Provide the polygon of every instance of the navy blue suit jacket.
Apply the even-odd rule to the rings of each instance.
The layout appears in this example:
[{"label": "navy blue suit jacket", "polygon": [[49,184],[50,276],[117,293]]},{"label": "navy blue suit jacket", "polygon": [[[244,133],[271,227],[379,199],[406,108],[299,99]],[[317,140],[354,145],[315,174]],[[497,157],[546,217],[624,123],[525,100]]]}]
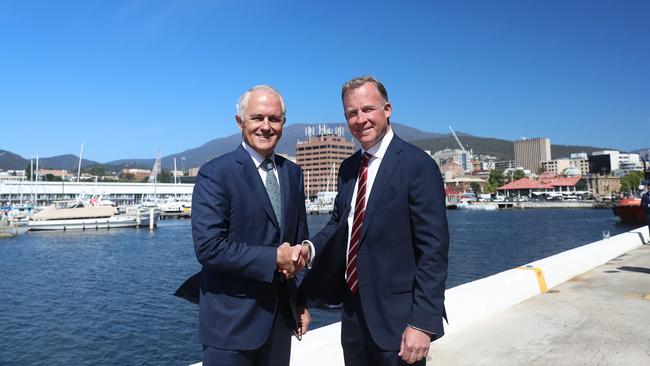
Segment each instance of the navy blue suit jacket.
[{"label": "navy blue suit jacket", "polygon": [[[439,169],[434,160],[420,149],[413,146],[394,136],[382,161],[367,201],[366,215],[361,231],[361,240],[357,260],[360,299],[371,336],[378,346],[386,350],[399,350],[402,334],[407,324],[434,333],[439,337],[443,335],[444,295],[448,263],[447,257],[449,236],[446,214],[444,186]],[[328,303],[341,303],[345,289],[344,274],[345,269],[348,231],[347,219],[358,174],[361,156],[359,151],[343,162],[339,170],[338,191],[334,211],[328,224],[311,239],[317,249],[314,266],[307,276],[301,288],[301,296],[305,296],[311,300],[319,299]]]},{"label": "navy blue suit jacket", "polygon": [[[222,349],[246,350],[259,348],[269,336],[278,301],[278,294],[282,277],[276,270],[276,249],[282,242],[298,243],[308,237],[306,218],[302,171],[298,166],[282,157],[276,155],[276,164],[280,185],[282,201],[281,223],[278,223],[263,183],[250,155],[240,145],[236,150],[216,158],[201,167],[194,188],[192,206],[192,232],[196,257],[202,266],[199,308],[199,340],[205,345]],[[295,305],[296,283],[290,279],[287,283],[290,299]]]},{"label": "navy blue suit jacket", "polygon": [[641,207],[643,207],[645,211],[646,217],[646,221],[649,225],[650,223],[650,190],[642,195],[641,203]]}]

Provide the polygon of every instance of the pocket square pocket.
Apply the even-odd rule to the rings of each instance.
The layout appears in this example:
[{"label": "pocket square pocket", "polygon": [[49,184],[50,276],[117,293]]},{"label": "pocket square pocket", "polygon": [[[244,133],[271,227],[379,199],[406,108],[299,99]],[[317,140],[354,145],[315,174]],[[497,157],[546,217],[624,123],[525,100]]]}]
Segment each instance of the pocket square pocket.
[{"label": "pocket square pocket", "polygon": [[390,280],[390,286],[393,293],[403,293],[412,291],[413,287],[413,274],[409,274],[403,275],[397,277]]}]

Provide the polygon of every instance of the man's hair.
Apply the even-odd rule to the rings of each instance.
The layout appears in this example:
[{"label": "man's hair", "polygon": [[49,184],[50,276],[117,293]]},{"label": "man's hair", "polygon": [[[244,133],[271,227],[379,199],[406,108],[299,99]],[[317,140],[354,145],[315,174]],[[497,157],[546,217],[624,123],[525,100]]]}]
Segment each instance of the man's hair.
[{"label": "man's hair", "polygon": [[384,102],[388,102],[388,95],[386,89],[383,84],[372,76],[367,75],[354,78],[344,83],[342,87],[341,98],[344,99],[346,93],[349,91],[360,87],[366,83],[373,83],[376,87],[380,94],[384,100]]},{"label": "man's hair", "polygon": [[237,104],[236,103],[237,112],[237,116],[243,119],[247,108],[250,95],[253,91],[260,90],[265,90],[275,94],[279,97],[282,111],[282,115],[286,118],[286,109],[284,101],[282,96],[278,90],[269,85],[258,85],[249,89],[241,95]]}]

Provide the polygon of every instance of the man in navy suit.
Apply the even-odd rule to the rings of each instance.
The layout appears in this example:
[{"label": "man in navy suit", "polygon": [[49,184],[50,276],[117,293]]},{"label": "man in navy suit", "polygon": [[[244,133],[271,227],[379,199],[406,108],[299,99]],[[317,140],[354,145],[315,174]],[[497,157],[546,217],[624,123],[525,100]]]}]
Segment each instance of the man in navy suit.
[{"label": "man in navy suit", "polygon": [[[646,224],[648,225],[649,233],[650,236],[650,188],[647,186],[650,185],[650,180],[648,180],[644,183],[646,183],[645,190],[646,190],[641,199],[641,206],[644,210],[645,212]],[[650,244],[650,237],[649,235],[649,239],[646,243]]]},{"label": "man in navy suit", "polygon": [[288,243],[297,243],[308,237],[302,171],[297,165],[273,153],[281,136],[286,113],[283,97],[270,86],[260,85],[249,90],[240,97],[236,119],[244,141],[236,150],[216,158],[202,166],[197,177],[193,194],[192,231],[196,257],[201,264],[199,311],[199,334],[203,347],[203,365],[289,365],[292,332],[305,333],[310,319],[308,311],[296,305],[297,290],[294,276],[305,264],[310,249],[305,246],[290,247]]},{"label": "man in navy suit", "polygon": [[374,365],[425,364],[430,342],[443,335],[444,295],[448,263],[448,230],[443,182],[438,167],[432,158],[420,149],[405,142],[393,133],[389,120],[392,110],[386,90],[378,80],[368,76],[352,79],[343,85],[342,95],[345,117],[352,134],[363,148],[344,161],[339,169],[338,192],[330,222],[309,241],[316,246],[315,264],[301,287],[301,295],[331,303],[343,302],[341,341],[346,365]]}]

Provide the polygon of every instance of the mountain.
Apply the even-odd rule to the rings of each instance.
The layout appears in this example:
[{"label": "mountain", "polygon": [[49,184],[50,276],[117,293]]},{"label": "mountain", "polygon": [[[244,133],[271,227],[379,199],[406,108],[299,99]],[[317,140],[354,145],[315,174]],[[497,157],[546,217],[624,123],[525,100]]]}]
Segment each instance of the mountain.
[{"label": "mountain", "polygon": [[0,150],[0,169],[5,170],[24,170],[29,165],[29,161],[18,155],[8,151],[4,150]]},{"label": "mountain", "polygon": [[[39,158],[39,169],[64,169],[72,172],[76,172],[79,160],[79,158],[72,154],[68,154],[64,155],[61,155],[49,157],[43,157]],[[5,150],[0,150],[0,169],[5,170],[24,170],[29,168],[30,160],[26,159],[21,156]],[[99,165],[100,163],[92,160],[82,159],[82,168],[86,168],[95,165]],[[36,161],[34,157],[34,170],[36,167]]]},{"label": "mountain", "polygon": [[[501,139],[470,136],[465,135],[460,139],[466,150],[473,150],[473,154],[493,155],[499,160],[514,160],[514,141]],[[429,150],[433,152],[449,148],[454,149],[459,148],[457,143],[452,135],[446,135],[442,137],[413,141],[412,143],[424,150]],[[584,146],[560,145],[551,144],[551,151],[552,159],[556,159],[565,157],[569,157],[571,153],[585,152],[590,153],[594,151],[604,150],[608,148]]]},{"label": "mountain", "polygon": [[[173,169],[173,158],[176,157],[177,169],[200,166],[211,159],[233,150],[241,143],[241,134],[237,133],[229,136],[212,140],[198,147],[162,157],[161,163],[164,170]],[[298,140],[306,140],[305,127],[317,125],[304,123],[288,125],[284,127],[282,137],[276,149],[276,152],[295,156],[295,146]],[[392,125],[396,133],[408,142],[417,139],[438,137],[443,135],[438,133],[426,132],[401,124],[392,122]],[[140,167],[151,169],[154,163],[154,159],[123,159],[105,163],[115,169],[120,169],[125,166],[134,167]],[[347,140],[352,139],[346,123],[326,123],[320,125],[333,130],[338,127],[343,127],[344,135]],[[180,159],[185,158],[184,164]]]},{"label": "mountain", "polygon": [[[71,154],[65,154],[51,157],[39,158],[39,168],[48,169],[62,169],[67,170],[70,172],[76,172],[79,162],[79,157],[75,155]],[[101,163],[92,160],[82,159],[82,169],[92,166],[96,165],[100,165]]]},{"label": "mountain", "polygon": [[[241,134],[237,133],[226,137],[214,139],[198,147],[163,157],[162,162],[163,169],[168,170],[173,169],[173,158],[176,157],[177,169],[196,167],[201,165],[213,158],[235,149],[241,142]],[[397,135],[406,140],[425,150],[436,151],[448,148],[459,148],[452,134],[446,134],[427,132],[398,123],[392,122],[393,128]],[[501,139],[479,137],[461,132],[456,132],[467,151],[472,149],[475,154],[493,155],[500,160],[514,160],[514,148],[513,141]],[[276,152],[295,156],[295,146],[297,141],[306,139],[305,128],[309,126],[315,126],[319,124],[300,124],[285,125],[282,138],[276,148]],[[78,157],[71,154],[40,159],[39,167],[54,169],[66,169],[70,171],[77,171]],[[153,167],[155,159],[120,159],[103,164],[107,170],[118,171],[125,167],[149,169]],[[30,161],[5,150],[0,150],[0,170],[26,169]],[[572,153],[581,152],[590,153],[594,151],[607,149],[598,147],[563,145],[551,145],[552,159],[567,157]],[[341,126],[346,139],[352,139],[346,123],[326,123],[320,125],[333,130]],[[82,168],[87,168],[101,163],[85,159],[82,163]],[[648,152],[648,149],[639,149],[639,153]]]}]

